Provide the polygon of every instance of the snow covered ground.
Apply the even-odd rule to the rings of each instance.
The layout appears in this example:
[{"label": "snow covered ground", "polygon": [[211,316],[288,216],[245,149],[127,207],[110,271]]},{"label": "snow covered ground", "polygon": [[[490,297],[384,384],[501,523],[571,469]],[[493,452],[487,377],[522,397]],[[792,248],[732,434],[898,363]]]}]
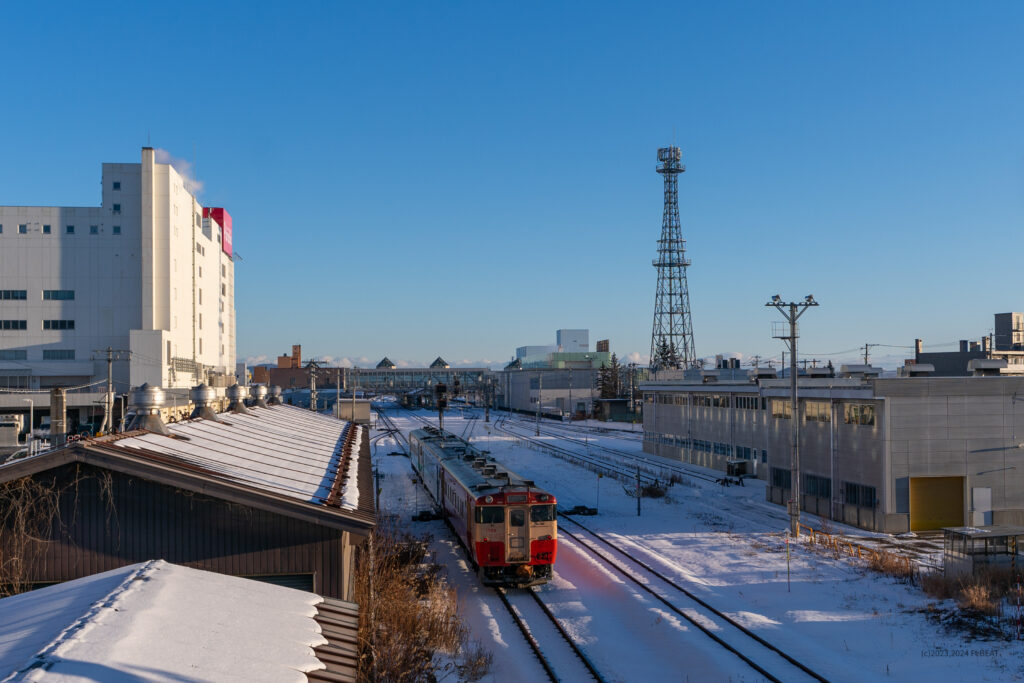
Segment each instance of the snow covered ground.
[{"label": "snow covered ground", "polygon": [[[831,680],[970,681],[1024,680],[1024,641],[970,641],[962,633],[949,633],[927,616],[933,601],[917,589],[869,571],[857,560],[832,557],[796,542],[791,546],[788,578],[784,511],[763,501],[763,487],[725,488],[702,480],[674,486],[664,500],[643,499],[639,517],[635,498],[627,496],[625,484],[548,455],[514,445],[515,439],[468,413],[445,415],[445,428],[457,434],[469,429],[473,442],[513,470],[555,494],[562,508],[583,505],[599,508],[599,515],[580,520],[606,537],[631,549],[631,553]],[[562,537],[553,581],[538,590],[609,681],[691,680],[758,681],[762,676],[641,591],[632,588],[570,539]],[[408,523],[414,532],[434,535],[433,551],[461,596],[462,612],[474,634],[494,655],[492,681],[524,680],[545,675],[493,591],[479,585],[460,547],[441,522]],[[383,476],[381,506],[405,519],[429,505],[425,492],[413,484],[407,458],[385,456],[398,448],[392,437],[375,438],[374,460]],[[595,431],[589,441],[640,453],[642,444]],[[390,410],[397,425],[406,433],[423,424],[406,411]],[[421,410],[417,414],[436,423],[436,415]]]}]

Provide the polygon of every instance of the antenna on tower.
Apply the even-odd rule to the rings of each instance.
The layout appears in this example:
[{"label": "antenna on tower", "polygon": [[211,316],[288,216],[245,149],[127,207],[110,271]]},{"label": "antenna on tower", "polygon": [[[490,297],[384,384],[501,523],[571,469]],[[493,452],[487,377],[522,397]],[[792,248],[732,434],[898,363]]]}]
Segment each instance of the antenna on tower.
[{"label": "antenna on tower", "polygon": [[658,273],[654,318],[651,343],[651,366],[652,370],[686,368],[695,364],[697,360],[694,346],[686,270],[690,263],[685,256],[685,242],[682,238],[678,206],[678,175],[686,171],[681,161],[681,149],[673,145],[667,148],[659,148],[657,172],[664,176],[664,202],[662,232],[658,244],[658,257],[652,262]]}]

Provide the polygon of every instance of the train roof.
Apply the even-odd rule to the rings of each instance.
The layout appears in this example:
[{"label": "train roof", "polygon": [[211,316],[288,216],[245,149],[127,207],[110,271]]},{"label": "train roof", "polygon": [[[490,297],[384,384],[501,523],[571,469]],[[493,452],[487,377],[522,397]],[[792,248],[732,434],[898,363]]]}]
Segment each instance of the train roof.
[{"label": "train roof", "polygon": [[527,488],[540,492],[544,491],[531,480],[525,479],[502,465],[494,459],[461,438],[449,432],[444,432],[434,427],[429,426],[410,432],[420,441],[431,445],[435,450],[444,453],[440,458],[449,472],[455,477],[470,491],[478,495],[486,495],[511,488]]}]

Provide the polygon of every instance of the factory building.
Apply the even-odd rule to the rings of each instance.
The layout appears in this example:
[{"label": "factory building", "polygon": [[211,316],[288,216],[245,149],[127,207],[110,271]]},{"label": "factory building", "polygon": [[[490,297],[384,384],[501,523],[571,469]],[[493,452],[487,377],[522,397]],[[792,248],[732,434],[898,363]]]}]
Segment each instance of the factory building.
[{"label": "factory building", "polygon": [[[103,163],[100,204],[94,207],[0,206],[0,412],[28,412],[21,395],[3,393],[3,389],[36,390],[88,384],[107,379],[106,348],[114,349],[113,376],[116,393],[145,383],[168,388],[193,386],[201,382],[220,387],[235,383],[235,336],[234,271],[231,216],[225,209],[202,206],[191,189],[191,182],[168,163],[158,163],[153,148],[142,148],[141,163]],[[102,402],[104,386],[67,395],[72,421]]]},{"label": "factory building", "polygon": [[[876,370],[866,366],[842,367],[839,377],[799,377],[797,417],[800,421],[801,509],[864,529],[895,533],[953,526],[1024,523],[1024,400],[1024,377],[991,375],[992,370],[975,363],[972,377],[936,377],[920,366],[916,375],[881,379]],[[679,379],[656,379],[643,384],[644,452],[715,469],[740,468],[765,481],[768,500],[784,506],[790,495],[790,429],[793,419],[789,379],[773,379],[773,373],[697,371]]]}]

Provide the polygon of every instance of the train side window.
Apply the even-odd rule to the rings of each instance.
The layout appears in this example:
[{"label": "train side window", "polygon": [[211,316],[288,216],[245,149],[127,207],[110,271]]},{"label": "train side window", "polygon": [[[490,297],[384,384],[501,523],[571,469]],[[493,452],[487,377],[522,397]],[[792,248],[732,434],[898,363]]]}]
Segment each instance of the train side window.
[{"label": "train side window", "polygon": [[531,507],[531,522],[545,522],[554,521],[555,517],[554,505],[535,505]]},{"label": "train side window", "polygon": [[500,524],[504,522],[503,508],[498,506],[477,506],[475,517],[477,523],[494,524]]},{"label": "train side window", "polygon": [[510,525],[514,527],[521,527],[525,525],[525,511],[522,509],[511,509],[509,517]]}]

